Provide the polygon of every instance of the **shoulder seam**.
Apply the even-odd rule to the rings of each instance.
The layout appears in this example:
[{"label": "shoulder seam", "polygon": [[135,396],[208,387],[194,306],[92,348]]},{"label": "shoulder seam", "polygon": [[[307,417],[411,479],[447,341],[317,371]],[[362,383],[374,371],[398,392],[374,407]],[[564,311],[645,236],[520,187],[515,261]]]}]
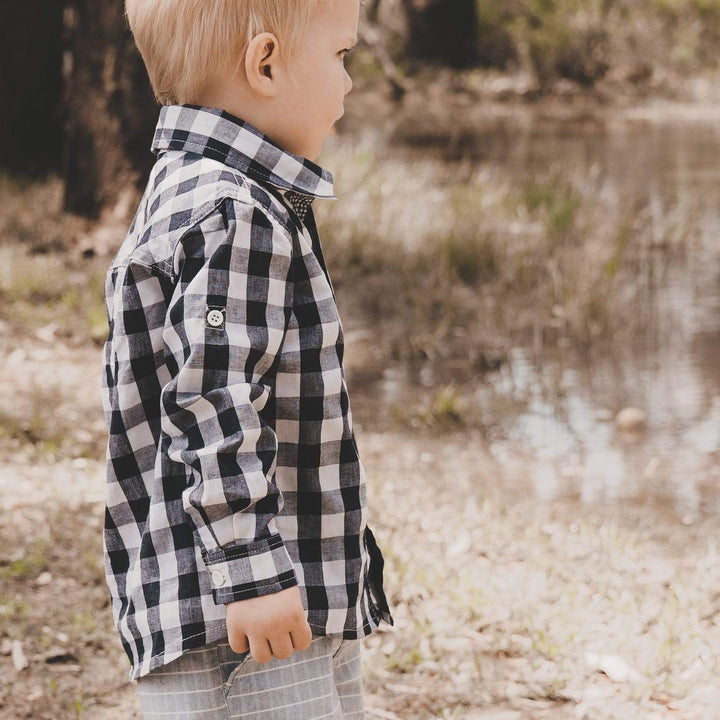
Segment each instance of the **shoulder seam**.
[{"label": "shoulder seam", "polygon": [[[267,206],[261,203],[251,195],[248,197],[243,197],[227,195],[226,198],[243,204],[250,205],[267,214],[275,222],[286,237],[286,238],[292,245],[293,239],[292,234],[288,229],[286,220],[278,213],[272,205]],[[237,183],[237,177],[234,176],[236,181]],[[238,184],[241,189],[243,186]]]},{"label": "shoulder seam", "polygon": [[189,232],[199,225],[228,200],[254,207],[266,214],[276,227],[283,235],[291,247],[295,248],[293,239],[284,222],[272,208],[263,205],[251,197],[241,197],[226,193],[222,197],[216,198],[213,202],[202,207],[189,219],[185,228],[171,247],[170,258],[151,265],[169,279],[176,280],[171,258],[175,256],[177,249]]},{"label": "shoulder seam", "polygon": [[[257,200],[251,196],[249,197],[256,207],[266,210],[283,228],[287,224],[286,220],[275,208],[272,202],[267,206],[259,204]],[[249,177],[249,180],[253,183],[270,197],[273,198],[284,207],[284,204],[279,201],[272,190],[264,186],[264,185],[253,178]],[[237,182],[237,176],[233,174],[233,175]],[[240,175],[244,178],[248,176]]]},{"label": "shoulder seam", "polygon": [[292,244],[293,240],[292,235],[289,231],[284,220],[272,206],[266,206],[259,202],[251,196],[247,198],[235,197],[228,194],[223,200],[228,199],[243,204],[252,206],[263,212],[270,217],[274,221],[285,236],[288,241]]},{"label": "shoulder seam", "polygon": [[173,266],[172,261],[178,246],[189,232],[210,215],[226,200],[224,195],[200,207],[188,220],[183,230],[180,234],[175,242],[171,245],[170,257],[153,264],[157,269],[170,279],[175,280],[175,275],[172,270]]}]

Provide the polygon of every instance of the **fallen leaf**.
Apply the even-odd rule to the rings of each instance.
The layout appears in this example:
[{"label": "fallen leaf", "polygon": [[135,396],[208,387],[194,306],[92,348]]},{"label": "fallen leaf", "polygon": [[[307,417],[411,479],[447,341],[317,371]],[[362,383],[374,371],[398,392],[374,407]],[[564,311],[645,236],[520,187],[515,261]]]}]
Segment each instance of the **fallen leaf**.
[{"label": "fallen leaf", "polygon": [[51,648],[40,656],[40,658],[47,663],[53,664],[66,663],[77,663],[78,659],[76,655],[64,648],[55,646]]},{"label": "fallen leaf", "polygon": [[642,676],[637,670],[633,668],[620,656],[609,654],[599,654],[588,652],[586,655],[586,662],[594,669],[605,674],[612,680],[619,683],[626,682],[637,682],[641,680]]},{"label": "fallen leaf", "polygon": [[402,720],[399,716],[392,712],[366,705],[365,709],[367,713],[370,717],[381,718],[381,720]]}]

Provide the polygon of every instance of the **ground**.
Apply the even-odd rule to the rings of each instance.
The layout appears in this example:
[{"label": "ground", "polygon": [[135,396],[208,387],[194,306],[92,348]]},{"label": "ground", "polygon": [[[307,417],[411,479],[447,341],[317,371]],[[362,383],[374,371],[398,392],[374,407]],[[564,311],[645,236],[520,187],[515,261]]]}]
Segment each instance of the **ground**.
[{"label": "ground", "polygon": [[[395,619],[394,628],[384,625],[364,641],[364,670],[368,719],[423,720],[433,718],[480,720],[683,718],[708,720],[716,713],[720,602],[715,519],[679,518],[663,506],[586,507],[574,501],[536,502],[524,487],[502,489],[502,470],[488,457],[481,435],[459,429],[432,433],[398,428],[377,434],[362,426],[357,439],[367,471],[371,525],[386,556],[385,586]],[[127,681],[128,666],[112,624],[102,568],[101,546],[103,465],[99,451],[103,430],[98,390],[101,357],[99,345],[66,343],[49,330],[19,333],[3,327],[2,412],[5,418],[28,419],[18,432],[5,431],[2,444],[0,540],[7,549],[0,561],[0,713],[8,720],[38,720],[138,718],[133,685]],[[54,443],[32,437],[32,419],[40,417],[57,429]],[[76,436],[85,454],[72,452],[61,438]],[[348,346],[348,370],[363,357]]]}]

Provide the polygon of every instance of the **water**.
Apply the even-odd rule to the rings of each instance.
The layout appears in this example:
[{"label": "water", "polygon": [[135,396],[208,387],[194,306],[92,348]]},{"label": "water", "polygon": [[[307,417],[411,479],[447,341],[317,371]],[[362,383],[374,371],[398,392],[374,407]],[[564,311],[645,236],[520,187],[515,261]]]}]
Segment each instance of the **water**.
[{"label": "water", "polygon": [[[503,470],[501,481],[509,487],[527,487],[544,500],[570,496],[588,502],[669,502],[688,515],[720,512],[720,328],[720,122],[637,122],[593,119],[570,123],[525,114],[502,117],[474,117],[449,132],[434,121],[398,122],[387,145],[400,161],[422,154],[468,164],[499,164],[517,175],[580,166],[616,184],[625,202],[654,208],[693,203],[701,233],[683,258],[656,270],[657,279],[646,296],[647,331],[641,341],[589,357],[568,348],[515,347],[502,367],[463,387],[482,416],[488,448]],[[418,374],[408,368],[390,367],[372,394],[383,405],[419,393]],[[644,430],[632,433],[620,431],[614,419],[625,407],[637,407],[647,416]]]}]

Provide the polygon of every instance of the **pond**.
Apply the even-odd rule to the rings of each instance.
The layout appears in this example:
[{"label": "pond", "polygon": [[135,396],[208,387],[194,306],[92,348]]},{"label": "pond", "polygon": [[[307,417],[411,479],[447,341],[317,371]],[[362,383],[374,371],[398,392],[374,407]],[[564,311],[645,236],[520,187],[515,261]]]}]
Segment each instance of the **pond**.
[{"label": "pond", "polygon": [[[509,489],[531,491],[544,501],[567,496],[589,503],[610,502],[669,504],[688,518],[720,511],[720,325],[720,121],[686,119],[669,121],[587,117],[564,119],[516,111],[479,114],[448,131],[434,120],[399,121],[384,128],[385,150],[402,163],[429,156],[448,163],[500,164],[518,178],[536,172],[582,166],[616,184],[626,202],[650,208],[692,202],[699,231],[687,251],[669,265],[663,264],[644,299],[648,326],[641,342],[612,348],[600,354],[578,352],[570,347],[540,348],[531,343],[513,348],[506,361],[495,370],[484,373],[471,388],[463,383],[463,395],[471,398],[483,419],[485,443],[502,471],[498,481]],[[417,373],[404,366],[386,367],[384,377],[359,391],[372,394],[374,412],[382,413],[404,396],[410,398],[421,389]],[[634,431],[621,431],[615,419],[620,410],[631,407],[641,409],[645,421]],[[360,417],[370,425],[364,399],[359,401]]]}]

